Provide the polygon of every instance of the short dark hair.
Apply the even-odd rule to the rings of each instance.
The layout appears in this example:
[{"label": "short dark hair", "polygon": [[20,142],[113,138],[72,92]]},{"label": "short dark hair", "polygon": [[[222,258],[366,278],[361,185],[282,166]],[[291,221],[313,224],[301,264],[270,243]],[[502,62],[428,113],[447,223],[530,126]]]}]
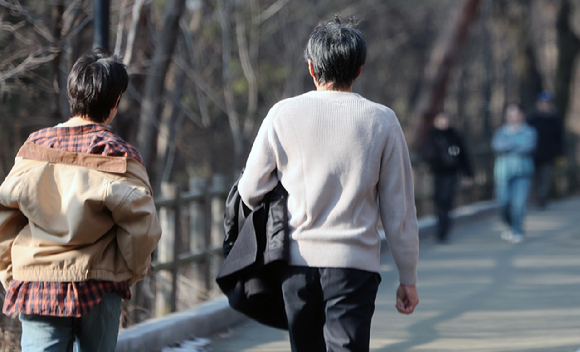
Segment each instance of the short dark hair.
[{"label": "short dark hair", "polygon": [[109,116],[110,112],[115,106],[118,99],[127,88],[129,79],[125,65],[117,61],[116,57],[109,57],[105,54],[96,50],[95,52],[81,56],[74,64],[68,76],[67,85],[68,98],[72,116],[80,116],[87,117],[92,121],[96,123],[103,123]]},{"label": "short dark hair", "polygon": [[366,42],[361,32],[355,28],[357,24],[354,17],[345,20],[340,17],[335,15],[332,21],[318,25],[311,34],[304,52],[304,56],[306,60],[311,60],[313,65],[315,76],[320,83],[332,82],[335,89],[338,88],[348,87],[352,85],[358,74],[361,66],[365,63],[367,52]]}]

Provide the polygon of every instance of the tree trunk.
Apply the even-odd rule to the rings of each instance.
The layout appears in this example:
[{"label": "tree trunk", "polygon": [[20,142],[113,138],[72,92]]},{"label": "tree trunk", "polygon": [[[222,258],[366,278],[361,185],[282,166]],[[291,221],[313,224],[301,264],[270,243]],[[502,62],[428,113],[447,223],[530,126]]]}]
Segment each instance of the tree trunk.
[{"label": "tree trunk", "polygon": [[179,27],[179,21],[184,11],[186,0],[168,0],[166,4],[162,28],[157,36],[156,44],[152,62],[150,67],[145,85],[145,89],[139,119],[139,127],[137,137],[137,145],[150,174],[153,174],[156,148],[155,138],[159,124],[157,117],[159,114],[161,105],[160,101],[164,94],[164,87],[165,79],[169,64],[174,50],[178,35]]},{"label": "tree trunk", "polygon": [[123,36],[125,24],[125,13],[127,8],[127,4],[128,0],[122,0],[119,10],[119,16],[118,20],[116,38],[114,50],[113,52],[115,56],[120,57],[121,55],[121,49],[123,40]]},{"label": "tree trunk", "polygon": [[242,156],[244,143],[240,121],[235,105],[233,86],[233,81],[230,66],[232,46],[231,39],[230,17],[233,4],[230,1],[218,0],[218,20],[220,24],[222,32],[222,73],[224,97],[229,124],[233,139],[235,158],[235,163],[234,168],[239,170]]},{"label": "tree trunk", "polygon": [[62,45],[61,41],[63,25],[64,4],[63,1],[58,1],[52,8],[52,22],[54,26],[52,29],[52,35],[54,42],[52,44],[57,54],[52,62],[52,81],[54,88],[52,107],[52,117],[57,121],[61,121],[65,118],[61,106],[61,95],[66,93],[66,86],[62,86],[61,81],[60,67],[62,59]]},{"label": "tree trunk", "polygon": [[482,113],[483,121],[483,136],[480,136],[480,140],[487,141],[491,140],[493,131],[492,129],[491,114],[491,107],[493,83],[494,78],[493,73],[494,61],[492,47],[490,25],[492,13],[492,4],[488,2],[483,5],[483,14],[482,25],[484,30],[483,34],[484,42],[482,43],[483,47],[483,56],[485,73],[483,93],[484,105],[484,109]]},{"label": "tree trunk", "polygon": [[543,89],[542,78],[538,70],[536,57],[534,48],[531,41],[528,41],[528,44],[525,49],[525,54],[526,60],[525,65],[526,69],[521,81],[521,105],[527,110],[533,108],[535,103],[537,94]]},{"label": "tree trunk", "polygon": [[[237,42],[241,66],[248,83],[248,104],[246,116],[246,124],[253,120],[257,110],[258,100],[258,82],[255,68],[257,63],[257,55],[259,40],[259,33],[257,24],[252,21],[250,32],[250,46],[248,46],[246,38],[246,25],[242,8],[236,13],[236,32]],[[255,0],[251,0],[250,5],[253,19],[256,15],[256,11],[257,5]]]},{"label": "tree trunk", "polygon": [[[567,115],[570,101],[574,92],[570,87],[574,79],[575,67],[580,65],[577,65],[580,48],[580,40],[573,31],[570,25],[572,11],[570,1],[568,0],[563,2],[558,18],[557,23],[559,57],[556,78],[555,105],[559,115],[563,126],[567,126]],[[572,133],[565,135],[566,145],[565,154],[571,162],[573,166],[568,169],[568,175],[569,189],[577,189],[580,180],[577,174],[578,166],[580,162],[579,157],[578,148],[580,144],[578,136]]]},{"label": "tree trunk", "polygon": [[429,62],[425,69],[425,77],[423,81],[416,105],[412,111],[411,116],[411,148],[416,150],[420,147],[426,134],[431,127],[434,116],[442,107],[445,96],[448,79],[452,68],[461,50],[466,39],[469,28],[475,21],[481,0],[466,0],[458,5],[457,13],[454,20],[450,21],[447,28],[441,32],[432,51]]},{"label": "tree trunk", "polygon": [[172,83],[171,92],[166,93],[171,97],[172,103],[165,104],[161,117],[160,130],[157,139],[157,158],[156,162],[157,168],[157,173],[154,191],[157,193],[160,192],[161,184],[169,182],[175,156],[176,146],[176,137],[180,127],[183,122],[184,113],[178,103],[183,95],[185,83],[187,75],[176,65],[172,65]]},{"label": "tree trunk", "polygon": [[564,1],[559,14],[557,23],[559,56],[558,61],[558,66],[556,80],[555,104],[559,114],[564,121],[569,105],[570,93],[570,86],[574,76],[574,64],[580,50],[580,40],[570,28],[570,22],[571,6],[570,1]]},{"label": "tree trunk", "polygon": [[128,66],[131,62],[135,42],[136,34],[141,15],[142,10],[144,1],[142,0],[136,0],[133,6],[132,19],[129,31],[127,35],[127,41],[125,53],[123,60],[124,64]]}]

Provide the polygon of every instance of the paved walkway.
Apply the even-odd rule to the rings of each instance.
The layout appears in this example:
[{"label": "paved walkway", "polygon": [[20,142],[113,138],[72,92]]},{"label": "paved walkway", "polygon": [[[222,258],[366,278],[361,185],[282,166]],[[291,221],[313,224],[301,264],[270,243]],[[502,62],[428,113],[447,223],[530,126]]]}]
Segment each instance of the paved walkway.
[{"label": "paved walkway", "polygon": [[[437,245],[428,240],[421,242],[418,289],[421,301],[413,316],[398,315],[394,307],[394,301],[397,276],[391,256],[387,253],[383,255],[382,278],[372,330],[371,351],[465,351],[478,352],[529,351],[580,352],[580,198],[573,198],[550,205],[546,211],[531,211],[526,221],[527,241],[516,246],[500,240],[500,232],[504,229],[496,217],[470,223],[456,228],[449,245]],[[290,352],[289,344],[286,332],[265,327],[253,322],[248,322],[201,344],[199,349],[179,349],[179,351],[253,352]]]}]

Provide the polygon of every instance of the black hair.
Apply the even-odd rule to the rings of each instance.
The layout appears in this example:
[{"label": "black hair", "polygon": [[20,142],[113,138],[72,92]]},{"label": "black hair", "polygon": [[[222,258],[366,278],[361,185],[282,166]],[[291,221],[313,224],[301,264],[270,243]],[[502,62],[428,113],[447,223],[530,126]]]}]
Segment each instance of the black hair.
[{"label": "black hair", "polygon": [[361,32],[355,28],[357,24],[356,20],[353,16],[346,21],[339,16],[335,15],[332,21],[318,25],[311,34],[304,52],[304,56],[307,61],[311,59],[316,78],[320,83],[333,82],[333,88],[345,88],[351,86],[358,75],[360,67],[365,63],[367,52],[366,42]]},{"label": "black hair", "polygon": [[67,85],[67,93],[72,116],[78,116],[87,117],[92,121],[96,123],[103,123],[109,116],[110,112],[116,105],[118,100],[122,94],[127,89],[129,79],[125,65],[117,61],[116,57],[109,57],[103,52],[98,50],[90,54],[85,54],[78,59],[73,66],[68,76]]}]

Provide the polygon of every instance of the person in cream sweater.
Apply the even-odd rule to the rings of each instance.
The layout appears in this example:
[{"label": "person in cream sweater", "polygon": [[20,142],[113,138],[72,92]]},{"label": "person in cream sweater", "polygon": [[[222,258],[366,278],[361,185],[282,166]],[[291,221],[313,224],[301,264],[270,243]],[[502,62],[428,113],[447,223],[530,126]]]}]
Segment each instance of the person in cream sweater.
[{"label": "person in cream sweater", "polygon": [[305,51],[308,68],[317,90],[281,101],[272,107],[261,126],[248,158],[244,173],[239,182],[239,192],[245,204],[252,208],[259,205],[263,197],[280,182],[288,192],[288,205],[290,236],[290,261],[282,276],[282,288],[288,321],[292,351],[369,351],[370,329],[376,295],[380,281],[380,238],[377,226],[380,218],[399,273],[400,284],[396,292],[396,307],[400,313],[411,315],[419,301],[416,288],[418,253],[418,228],[414,198],[412,171],[407,145],[400,125],[394,112],[385,106],[369,101],[351,90],[366,60],[366,41],[352,21],[335,17],[332,21],[319,25],[310,36]]}]

